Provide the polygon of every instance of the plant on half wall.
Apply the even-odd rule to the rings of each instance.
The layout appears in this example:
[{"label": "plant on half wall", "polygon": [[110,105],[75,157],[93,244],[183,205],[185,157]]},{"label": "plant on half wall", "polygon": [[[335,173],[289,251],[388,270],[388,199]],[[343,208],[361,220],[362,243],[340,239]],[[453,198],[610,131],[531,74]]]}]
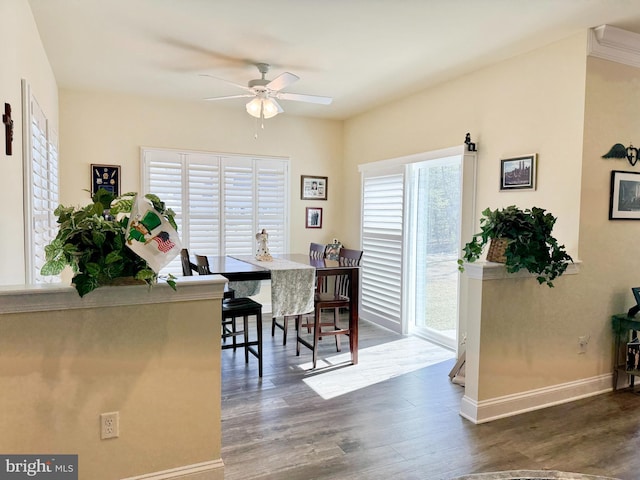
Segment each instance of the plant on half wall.
[{"label": "plant on half wall", "polygon": [[[55,211],[59,228],[57,236],[45,249],[46,261],[41,270],[42,275],[59,275],[66,266],[70,266],[74,274],[72,282],[81,297],[100,286],[133,283],[144,283],[151,285],[157,282],[158,274],[150,268],[146,261],[127,246],[125,236],[129,219],[136,193],[127,193],[118,197],[103,189],[99,189],[92,197],[93,203],[81,208],[58,206]],[[149,200],[157,212],[161,215],[177,230],[173,212],[156,195],[148,194],[144,197]],[[171,287],[175,289],[175,278],[170,274],[166,280]]]},{"label": "plant on half wall", "polygon": [[[566,252],[564,245],[559,245],[557,240],[552,236],[552,230],[557,218],[541,208],[535,207],[523,210],[513,205],[502,209],[492,210],[488,208],[483,211],[480,223],[481,231],[473,236],[472,240],[463,247],[463,258],[458,260],[459,270],[464,271],[463,262],[473,262],[479,259],[485,246],[491,241],[500,240],[504,247],[503,262],[507,271],[511,273],[524,269],[535,275],[540,284],[546,283],[549,287],[553,287],[553,280],[564,273],[569,263],[574,261]],[[494,257],[486,259],[491,261]]]}]

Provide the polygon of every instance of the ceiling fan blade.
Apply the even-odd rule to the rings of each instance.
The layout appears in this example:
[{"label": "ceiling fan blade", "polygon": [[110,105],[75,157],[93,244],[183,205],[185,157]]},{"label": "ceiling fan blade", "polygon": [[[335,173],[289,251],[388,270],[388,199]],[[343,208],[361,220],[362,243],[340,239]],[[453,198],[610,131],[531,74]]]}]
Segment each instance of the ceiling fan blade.
[{"label": "ceiling fan blade", "polygon": [[270,99],[275,106],[277,107],[278,113],[280,113],[284,112],[284,110],[281,106],[274,98],[270,98]]},{"label": "ceiling fan blade", "polygon": [[199,74],[200,76],[204,76],[212,78],[216,80],[221,81],[234,86],[238,88],[242,89],[246,91],[252,92],[252,91],[249,87],[232,82],[228,80],[211,75],[207,74]]},{"label": "ceiling fan blade", "polygon": [[330,97],[319,96],[302,94],[280,92],[276,96],[276,98],[284,100],[289,100],[305,102],[319,104],[328,105],[332,103],[332,98]]},{"label": "ceiling fan blade", "polygon": [[239,98],[253,97],[256,95],[250,94],[240,94],[238,95],[222,96],[218,97],[214,97],[204,98],[203,100],[209,101],[213,101],[230,99]]},{"label": "ceiling fan blade", "polygon": [[289,72],[285,72],[275,78],[266,85],[266,88],[270,90],[277,91],[282,89],[286,87],[299,80],[299,77]]}]

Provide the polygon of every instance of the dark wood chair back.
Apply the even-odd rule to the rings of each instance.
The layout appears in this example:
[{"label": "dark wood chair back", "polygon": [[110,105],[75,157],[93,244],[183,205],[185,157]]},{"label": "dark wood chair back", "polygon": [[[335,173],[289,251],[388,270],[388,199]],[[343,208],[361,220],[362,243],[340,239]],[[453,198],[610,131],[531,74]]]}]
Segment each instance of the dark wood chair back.
[{"label": "dark wood chair back", "polygon": [[210,275],[211,273],[210,269],[209,268],[209,263],[207,257],[203,255],[195,255],[196,261],[196,270],[198,271],[199,275]]},{"label": "dark wood chair back", "polygon": [[325,252],[326,246],[322,244],[315,243],[311,242],[310,245],[309,252],[309,256],[314,259],[323,259],[325,255]]},{"label": "dark wood chair back", "polygon": [[[199,275],[211,275],[209,264],[207,257],[203,255],[195,255],[196,261],[196,265],[194,265],[194,269],[197,271]],[[235,298],[235,291],[226,284],[224,292],[223,299],[230,299]]]},{"label": "dark wood chair back", "polygon": [[[359,266],[363,255],[363,251],[351,249],[341,248],[339,252],[338,261],[340,266]],[[347,275],[344,275],[336,277],[336,284],[335,293],[338,294],[348,296],[349,288],[349,279]]]},{"label": "dark wood chair back", "polygon": [[193,271],[197,271],[196,265],[191,262],[189,256],[188,249],[181,249],[181,259],[183,276],[193,276]]}]

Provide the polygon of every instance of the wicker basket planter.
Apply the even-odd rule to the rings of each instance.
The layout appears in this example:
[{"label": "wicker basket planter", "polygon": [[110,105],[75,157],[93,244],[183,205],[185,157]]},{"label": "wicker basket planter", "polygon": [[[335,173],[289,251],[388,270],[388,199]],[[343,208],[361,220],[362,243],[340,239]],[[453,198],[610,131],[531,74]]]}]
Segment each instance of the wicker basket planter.
[{"label": "wicker basket planter", "polygon": [[488,250],[486,259],[491,262],[500,263],[506,263],[506,258],[505,253],[508,241],[503,238],[495,238],[491,239]]}]

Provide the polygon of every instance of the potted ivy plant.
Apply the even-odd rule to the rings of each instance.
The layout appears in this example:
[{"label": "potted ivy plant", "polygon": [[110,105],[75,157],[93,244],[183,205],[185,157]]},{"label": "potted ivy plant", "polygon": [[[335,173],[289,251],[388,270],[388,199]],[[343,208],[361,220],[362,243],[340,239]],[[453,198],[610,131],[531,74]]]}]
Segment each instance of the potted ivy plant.
[{"label": "potted ivy plant", "polygon": [[[458,260],[459,270],[464,271],[463,262],[473,262],[479,259],[485,246],[490,242],[499,239],[503,245],[504,251],[502,259],[507,271],[511,273],[524,269],[535,275],[540,284],[546,283],[549,287],[553,287],[553,280],[564,273],[569,263],[573,261],[566,251],[564,245],[559,245],[557,240],[552,236],[552,230],[557,218],[541,208],[535,207],[523,210],[513,205],[502,209],[492,210],[488,208],[483,211],[480,221],[481,231],[473,236],[472,240],[463,247],[463,258]],[[494,256],[487,260],[494,261],[501,261]]]},{"label": "potted ivy plant", "polygon": [[[100,189],[92,196],[92,203],[80,208],[72,207],[58,206],[55,211],[59,228],[56,238],[45,248],[45,263],[40,271],[44,275],[59,275],[66,266],[70,266],[73,271],[72,283],[81,297],[100,286],[128,283],[144,283],[151,285],[157,282],[158,275],[145,261],[126,245],[125,234],[136,193],[129,193],[116,197],[106,190]],[[144,197],[149,200],[157,212],[161,215],[177,230],[174,213],[156,195],[148,194]],[[175,290],[175,277],[170,274],[165,280]]]}]

